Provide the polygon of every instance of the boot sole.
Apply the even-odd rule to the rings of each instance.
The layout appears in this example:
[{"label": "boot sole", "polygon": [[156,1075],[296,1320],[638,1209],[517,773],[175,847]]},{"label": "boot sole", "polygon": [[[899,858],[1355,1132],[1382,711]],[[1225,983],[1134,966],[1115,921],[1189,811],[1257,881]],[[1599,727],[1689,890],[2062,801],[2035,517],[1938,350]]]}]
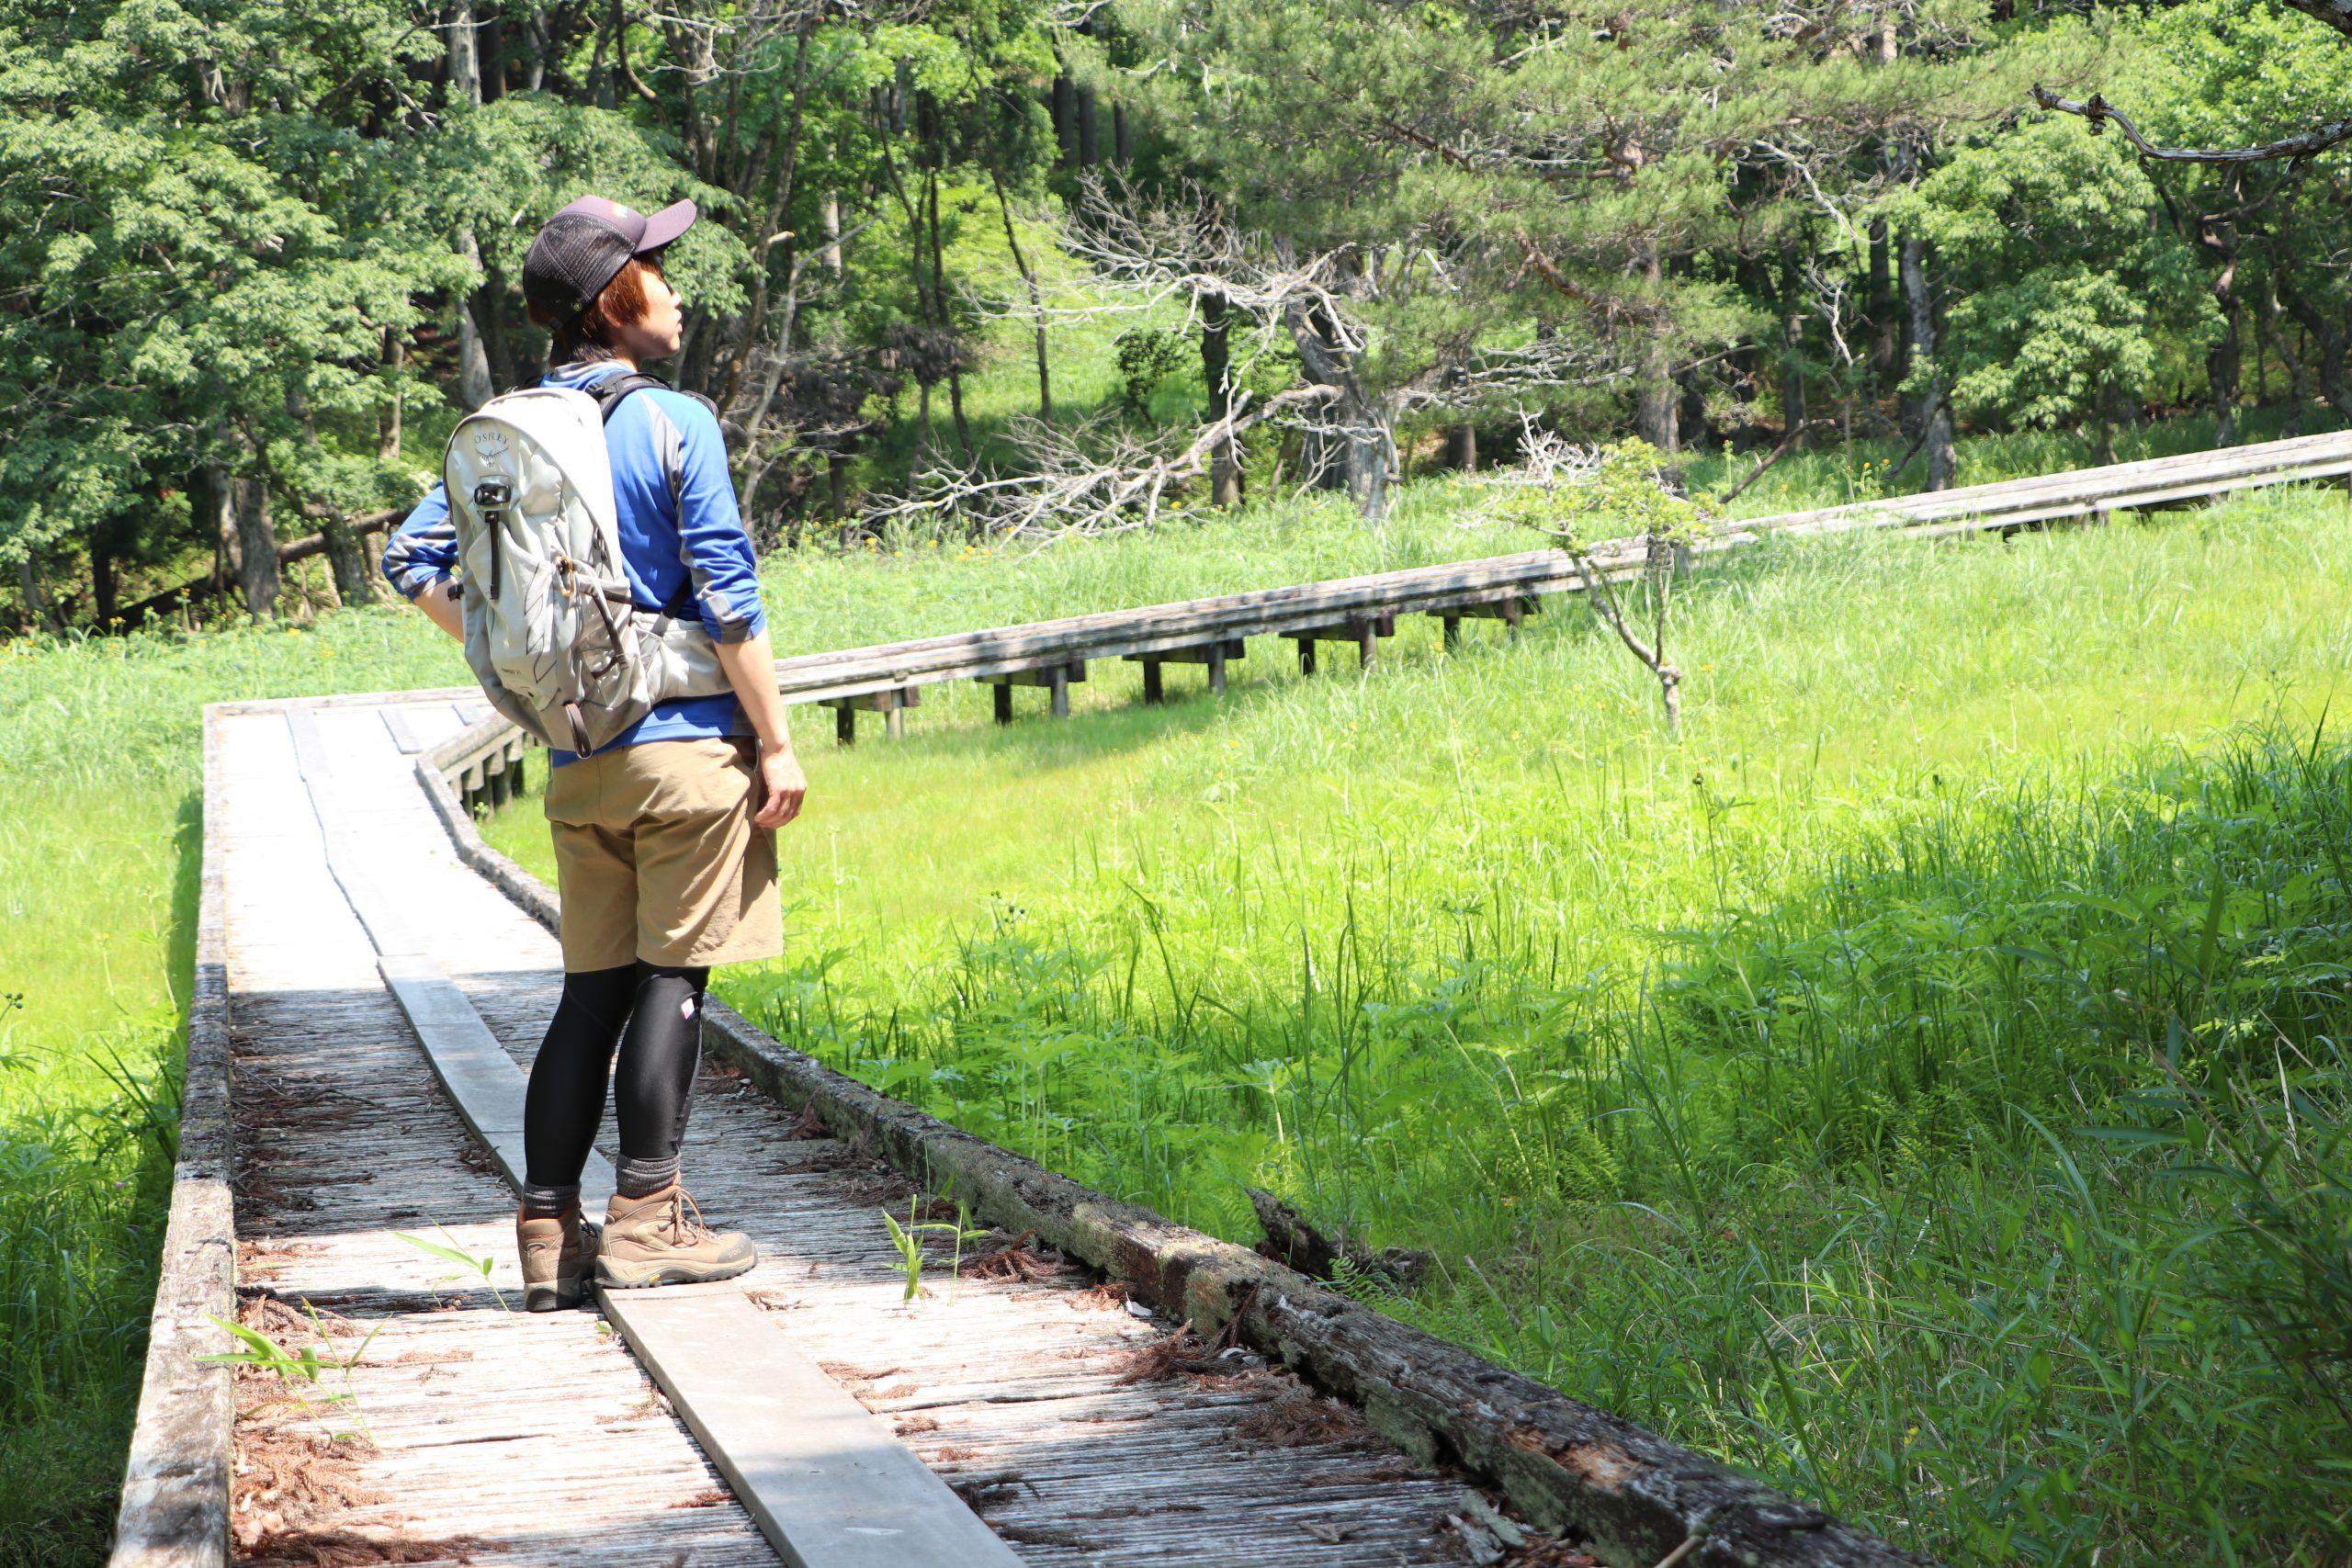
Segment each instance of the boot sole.
[{"label": "boot sole", "polygon": [[535,1314],[577,1308],[584,1299],[584,1288],[576,1282],[568,1287],[560,1285],[541,1285],[527,1287],[525,1292],[525,1309]]},{"label": "boot sole", "polygon": [[639,1263],[618,1262],[600,1257],[596,1265],[596,1278],[606,1288],[624,1289],[648,1288],[665,1284],[710,1282],[733,1278],[747,1272],[758,1263],[756,1256],[744,1261],[731,1264],[704,1264],[676,1259]]}]

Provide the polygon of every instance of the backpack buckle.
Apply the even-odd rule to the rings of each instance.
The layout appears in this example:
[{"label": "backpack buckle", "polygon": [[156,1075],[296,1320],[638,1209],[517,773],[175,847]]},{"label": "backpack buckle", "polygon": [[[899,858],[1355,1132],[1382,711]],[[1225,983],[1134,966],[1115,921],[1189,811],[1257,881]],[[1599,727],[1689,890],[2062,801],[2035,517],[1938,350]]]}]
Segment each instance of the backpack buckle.
[{"label": "backpack buckle", "polygon": [[513,493],[511,485],[503,479],[492,479],[478,483],[473,493],[473,500],[476,505],[481,507],[503,506],[511,501]]}]

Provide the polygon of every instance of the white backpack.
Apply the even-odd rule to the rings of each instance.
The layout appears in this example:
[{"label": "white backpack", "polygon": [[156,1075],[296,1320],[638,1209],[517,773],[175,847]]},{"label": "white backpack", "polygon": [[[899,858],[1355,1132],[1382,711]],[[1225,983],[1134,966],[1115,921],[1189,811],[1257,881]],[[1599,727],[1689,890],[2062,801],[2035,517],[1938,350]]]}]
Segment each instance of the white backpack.
[{"label": "white backpack", "polygon": [[729,691],[708,635],[698,620],[635,607],[622,562],[605,423],[629,391],[662,384],[650,377],[612,377],[590,391],[545,387],[515,390],[494,398],[458,423],[445,452],[444,481],[464,576],[463,614],[466,657],[493,707],[549,746],[587,754],[608,742],[662,701]]}]

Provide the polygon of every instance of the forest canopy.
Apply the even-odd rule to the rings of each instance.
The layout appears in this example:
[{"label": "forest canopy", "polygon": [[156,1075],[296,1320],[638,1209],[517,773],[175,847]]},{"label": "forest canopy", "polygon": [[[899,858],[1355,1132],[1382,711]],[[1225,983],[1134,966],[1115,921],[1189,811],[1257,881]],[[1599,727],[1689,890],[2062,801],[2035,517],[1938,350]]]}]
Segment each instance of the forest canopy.
[{"label": "forest canopy", "polygon": [[[747,516],[763,545],[798,545],[910,514],[967,530],[1134,523],[1173,498],[1227,506],[1277,480],[1342,488],[1371,520],[1404,475],[1507,458],[1526,427],[1600,442],[1632,433],[1664,453],[1892,438],[1905,454],[1894,488],[1949,484],[1956,429],[2069,428],[2097,441],[2158,413],[2200,409],[2227,444],[2252,403],[2284,404],[2285,429],[2352,412],[2346,363],[2352,15],[2324,0],[2024,8],[2013,0],[1781,5],[1448,0],[951,0],[272,5],[260,0],[10,0],[0,11],[0,626],[116,629],[162,614],[274,613],[288,562],[322,554],[342,601],[381,595],[368,538],[429,484],[449,423],[544,363],[516,279],[537,220],[591,190],[644,208],[692,197],[708,215],[665,261],[690,304],[683,350],[666,374],[719,406]],[[1116,396],[1055,397],[1055,344],[1087,331]],[[976,421],[968,385],[988,367],[1029,367],[1018,418]]]}]

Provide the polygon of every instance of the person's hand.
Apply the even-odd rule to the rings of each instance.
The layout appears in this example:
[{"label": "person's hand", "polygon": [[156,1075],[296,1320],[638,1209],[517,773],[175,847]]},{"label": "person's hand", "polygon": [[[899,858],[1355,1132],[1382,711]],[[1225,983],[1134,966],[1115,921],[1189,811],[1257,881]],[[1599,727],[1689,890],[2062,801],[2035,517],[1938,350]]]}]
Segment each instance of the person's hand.
[{"label": "person's hand", "polygon": [[799,814],[807,789],[806,777],[789,743],[775,748],[762,742],[758,755],[758,774],[762,788],[761,800],[752,818],[753,826],[763,829],[775,829],[793,820]]}]

